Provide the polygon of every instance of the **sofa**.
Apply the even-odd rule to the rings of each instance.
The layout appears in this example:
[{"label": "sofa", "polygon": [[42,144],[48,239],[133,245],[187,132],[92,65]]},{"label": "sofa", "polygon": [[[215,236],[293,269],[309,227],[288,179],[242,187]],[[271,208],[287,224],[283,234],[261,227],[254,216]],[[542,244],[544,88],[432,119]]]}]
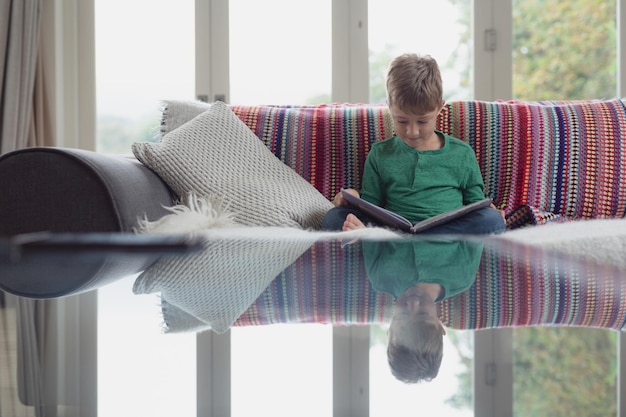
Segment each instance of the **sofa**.
[{"label": "sofa", "polygon": [[[564,102],[460,101],[447,103],[438,120],[439,129],[468,142],[474,149],[485,180],[487,195],[507,214],[507,228],[579,219],[607,217],[623,217],[626,213],[625,145],[622,137],[626,128],[624,102],[620,99]],[[179,198],[156,173],[132,157],[105,155],[85,150],[51,147],[20,149],[0,156],[0,236],[37,231],[70,232],[132,232],[141,218],[155,219],[167,213],[164,207],[172,205]],[[343,187],[359,188],[363,163],[372,142],[392,136],[392,120],[385,105],[330,104],[314,106],[275,106],[231,105],[231,109],[276,157],[293,169],[329,200]],[[189,108],[170,118],[168,126],[164,120],[163,134],[175,129],[188,118],[200,113],[210,105],[195,102],[188,104]],[[169,113],[167,102],[163,114]]]},{"label": "sofa", "polygon": [[[66,232],[133,232],[144,222],[155,221],[171,213],[168,208],[182,202],[193,193],[210,194],[235,212],[234,221],[249,226],[288,226],[309,230],[318,228],[324,213],[331,205],[330,200],[342,187],[359,189],[363,163],[372,143],[393,135],[392,120],[386,105],[345,103],[301,106],[281,105],[229,105],[212,103],[165,101],[160,136],[155,143],[133,144],[134,157],[106,155],[83,150],[53,147],[23,149],[0,156],[0,237],[39,231]],[[593,219],[623,218],[626,214],[626,108],[623,99],[535,102],[503,101],[453,101],[446,104],[438,118],[438,128],[469,143],[475,152],[486,186],[486,194],[506,215],[508,230]],[[334,321],[344,323],[369,323],[386,319],[392,302],[367,290],[360,296],[370,299],[369,307],[355,313],[321,315],[293,318],[297,321]],[[265,295],[234,325],[267,324],[282,320],[277,316],[264,315],[268,305],[277,301]],[[518,324],[516,317],[503,324],[496,320],[471,323],[449,312],[454,299],[438,306],[450,326],[462,329]],[[356,281],[364,275],[360,261],[338,249],[333,255],[359,265],[353,273]],[[271,285],[295,285],[295,281],[285,284],[302,263],[283,273]],[[262,173],[269,171],[281,186],[268,185]],[[72,289],[73,293],[93,289],[97,283],[91,282]],[[178,145],[167,147],[159,144],[175,137]],[[308,253],[299,263],[312,262],[316,255]],[[228,117],[228,127],[223,129],[220,117]],[[258,152],[263,153],[263,164],[256,164]],[[218,155],[203,146],[221,148]],[[219,108],[219,116],[203,116]],[[337,275],[337,286],[348,280]],[[298,189],[283,197],[284,190]],[[292,204],[298,207],[282,210]]]}]

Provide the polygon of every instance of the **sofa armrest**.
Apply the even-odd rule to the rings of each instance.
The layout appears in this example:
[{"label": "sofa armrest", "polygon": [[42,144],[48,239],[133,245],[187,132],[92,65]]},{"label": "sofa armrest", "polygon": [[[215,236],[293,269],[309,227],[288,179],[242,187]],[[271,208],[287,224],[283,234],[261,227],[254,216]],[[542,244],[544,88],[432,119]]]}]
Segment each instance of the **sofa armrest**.
[{"label": "sofa armrest", "polygon": [[42,231],[59,232],[130,232],[138,224],[138,220],[144,217],[154,221],[168,212],[163,208],[172,205],[174,196],[165,183],[153,172],[134,159],[120,156],[112,156],[84,150],[54,147],[26,148],[0,156],[0,236],[11,236],[17,234]]}]

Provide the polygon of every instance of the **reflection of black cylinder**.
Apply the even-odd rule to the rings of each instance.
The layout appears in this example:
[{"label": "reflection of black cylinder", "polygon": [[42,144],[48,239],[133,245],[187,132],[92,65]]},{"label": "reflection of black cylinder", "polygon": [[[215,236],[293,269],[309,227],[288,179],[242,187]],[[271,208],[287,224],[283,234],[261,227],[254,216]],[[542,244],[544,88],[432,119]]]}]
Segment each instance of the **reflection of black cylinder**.
[{"label": "reflection of black cylinder", "polygon": [[126,256],[122,259],[103,256],[99,258],[90,257],[84,258],[68,256],[61,259],[56,259],[52,257],[36,257],[27,257],[16,263],[10,263],[0,262],[0,289],[12,294],[29,298],[55,298],[84,292],[103,286],[116,280],[141,271],[146,263],[146,257],[136,256]]},{"label": "reflection of black cylinder", "polygon": [[184,236],[148,235],[140,235],[129,233],[35,233],[14,236],[9,239],[0,240],[0,289],[15,295],[28,298],[55,298],[84,292],[101,287],[118,279],[141,272],[154,263],[158,259],[191,253],[204,247],[201,240]]}]

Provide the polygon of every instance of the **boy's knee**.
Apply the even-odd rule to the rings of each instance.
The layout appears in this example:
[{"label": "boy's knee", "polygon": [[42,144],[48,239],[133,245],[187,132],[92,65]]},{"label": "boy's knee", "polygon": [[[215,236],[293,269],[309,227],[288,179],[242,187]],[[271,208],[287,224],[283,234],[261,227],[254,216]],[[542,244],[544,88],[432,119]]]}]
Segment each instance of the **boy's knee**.
[{"label": "boy's knee", "polygon": [[500,233],[505,231],[506,225],[502,216],[498,210],[491,208],[487,208],[483,210],[484,221],[483,224],[486,229],[486,233]]},{"label": "boy's knee", "polygon": [[345,208],[341,207],[332,207],[326,214],[322,222],[322,229],[329,231],[338,231],[342,230],[344,221],[347,215]]}]

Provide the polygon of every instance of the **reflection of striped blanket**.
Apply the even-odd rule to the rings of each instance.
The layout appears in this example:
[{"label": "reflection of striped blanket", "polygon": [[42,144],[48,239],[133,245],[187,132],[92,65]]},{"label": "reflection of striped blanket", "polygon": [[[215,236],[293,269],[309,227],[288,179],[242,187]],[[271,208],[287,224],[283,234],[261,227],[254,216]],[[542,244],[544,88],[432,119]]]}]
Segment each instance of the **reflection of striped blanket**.
[{"label": "reflection of striped blanket", "polygon": [[[439,118],[439,129],[469,143],[474,149],[485,180],[487,194],[507,213],[509,229],[528,224],[541,224],[578,218],[625,217],[626,210],[626,145],[622,139],[626,134],[626,110],[622,101],[615,99],[602,101],[539,102],[496,102],[460,101],[447,103]],[[338,104],[313,106],[255,106],[235,105],[231,108],[264,142],[275,155],[309,181],[329,199],[342,187],[359,188],[364,161],[372,142],[393,136],[392,120],[386,106]]]},{"label": "reflection of striped blanket", "polygon": [[[596,236],[591,239],[581,240],[571,247],[557,249],[551,244],[543,245],[552,251],[546,252],[542,246],[521,246],[519,241],[498,238],[486,244],[475,281],[469,290],[437,303],[438,313],[445,326],[452,329],[475,329],[542,325],[547,326],[581,326],[614,329],[621,329],[626,323],[626,286],[624,262],[616,263],[619,259],[578,255],[578,250],[599,241],[600,237]],[[353,325],[390,322],[393,309],[393,296],[373,290],[365,271],[360,242],[343,247],[336,241],[318,241],[295,262],[278,275],[234,325],[245,326],[281,323],[326,323],[338,325]],[[623,250],[626,233],[610,236],[608,241]],[[544,228],[569,226],[577,223],[553,224]],[[564,254],[574,255],[573,260]]]},{"label": "reflection of striped blanket", "polygon": [[520,247],[518,243],[511,241],[499,241],[497,247],[488,247],[483,254],[477,278],[470,290],[438,303],[439,315],[447,327],[457,329],[474,329],[544,325],[549,326],[579,326],[605,328],[619,330],[626,324],[626,282],[624,278],[625,270],[617,269],[614,265],[597,263],[585,258],[570,258],[545,251],[539,247]]},{"label": "reflection of striped blanket", "polygon": [[302,323],[355,324],[386,323],[390,321],[394,301],[391,295],[373,290],[364,267],[360,241],[343,247],[340,241],[318,241],[295,262],[284,270],[266,289],[261,295],[235,323],[236,326],[262,325],[280,323]]}]

